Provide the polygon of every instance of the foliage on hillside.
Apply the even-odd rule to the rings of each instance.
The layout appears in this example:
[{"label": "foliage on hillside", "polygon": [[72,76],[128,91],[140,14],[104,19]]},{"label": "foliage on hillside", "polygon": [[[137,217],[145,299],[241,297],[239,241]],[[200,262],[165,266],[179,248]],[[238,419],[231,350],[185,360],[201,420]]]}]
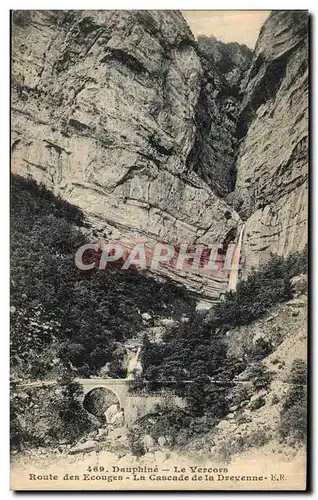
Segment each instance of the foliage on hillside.
[{"label": "foliage on hillside", "polygon": [[12,449],[22,450],[27,447],[47,446],[60,444],[75,443],[84,433],[93,429],[96,422],[84,409],[81,403],[82,389],[72,378],[65,370],[57,381],[57,385],[52,387],[36,388],[24,388],[22,392],[15,382],[11,386],[10,442]]},{"label": "foliage on hillside", "polygon": [[[187,400],[186,410],[189,416],[188,429],[195,427],[202,430],[208,430],[214,422],[223,417],[228,411],[228,397],[233,384],[233,378],[245,370],[249,364],[254,371],[251,375],[256,390],[267,388],[271,380],[271,374],[265,371],[261,361],[272,352],[272,346],[261,338],[252,346],[247,346],[243,357],[237,358],[229,356],[227,351],[226,332],[233,327],[248,324],[267,313],[273,305],[288,300],[292,297],[291,277],[307,272],[307,248],[306,250],[285,258],[273,256],[267,264],[239,284],[236,293],[231,292],[226,294],[223,302],[218,303],[207,316],[197,315],[188,323],[182,323],[165,335],[161,344],[150,343],[148,337],[144,338],[142,362],[143,366],[143,376],[148,386],[154,389],[167,385],[166,381],[178,380],[177,392]],[[175,414],[171,414],[171,425],[174,429]],[[193,380],[193,384],[182,384],[181,380]],[[187,418],[182,421],[187,425]],[[202,418],[206,420],[202,426]],[[305,418],[303,411],[301,418]]]},{"label": "foliage on hillside", "polygon": [[[217,304],[207,316],[197,314],[187,323],[182,323],[165,334],[162,344],[151,344],[145,336],[142,361],[145,376],[151,380],[181,380],[207,376],[211,377],[216,375],[230,379],[245,368],[244,364],[227,357],[227,350],[225,340],[226,331],[236,326],[248,324],[268,312],[271,306],[290,299],[292,294],[290,279],[294,275],[306,272],[307,260],[307,250],[286,259],[279,257],[274,257],[261,269],[252,273],[245,281],[240,282],[235,293],[230,292],[225,295],[224,301]],[[271,348],[263,339],[259,339],[252,350],[247,346],[246,356],[250,361],[264,358],[271,352]]]},{"label": "foliage on hillside", "polygon": [[197,41],[199,49],[202,54],[213,62],[220,72],[227,80],[229,84],[233,86],[232,93],[241,84],[244,76],[250,65],[252,59],[253,53],[246,45],[242,45],[236,42],[226,43],[216,39],[214,36],[210,36],[200,35]]},{"label": "foliage on hillside", "polygon": [[[13,372],[16,376],[36,379],[55,376],[65,371],[81,376],[94,375],[107,362],[113,363],[113,376],[124,376],[116,368],[115,352],[118,346],[144,329],[141,313],[150,311],[152,315],[169,316],[180,319],[183,313],[190,318],[188,322],[180,322],[166,331],[162,343],[151,343],[145,334],[142,353],[143,377],[135,385],[147,385],[148,389],[156,390],[166,386],[185,398],[188,405],[184,410],[163,408],[154,419],[157,431],[174,433],[176,438],[181,431],[184,437],[206,431],[227,414],[229,409],[229,395],[234,385],[233,378],[244,370],[249,362],[258,363],[271,352],[271,346],[262,339],[246,351],[246,356],[240,359],[228,356],[225,333],[232,327],[248,324],[266,313],[272,305],[290,299],[292,294],[290,277],[307,272],[307,250],[286,258],[273,257],[268,264],[240,283],[236,293],[229,293],[208,315],[194,314],[194,302],[183,289],[170,282],[159,283],[134,269],[123,271],[116,267],[101,271],[81,272],[74,266],[74,252],[86,241],[83,214],[76,208],[57,198],[45,188],[32,181],[12,177],[11,228],[11,357]],[[21,407],[20,394],[13,397],[12,416],[12,436],[16,447],[22,443],[41,444],[46,434],[53,442],[59,434],[68,435],[68,422],[71,414],[77,415],[71,440],[91,425],[76,405],[78,389],[70,379],[61,383],[63,397],[51,399],[50,410],[59,415],[59,421],[51,423],[42,436],[32,434],[21,420]],[[284,421],[295,420],[293,439],[303,438],[304,405],[305,397],[294,384],[282,412],[282,435],[289,440]],[[255,379],[258,389],[269,383],[261,368]]]},{"label": "foliage on hillside", "polygon": [[74,255],[79,246],[86,242],[84,231],[79,228],[84,225],[83,215],[79,209],[56,197],[48,190],[32,181],[12,176],[11,195],[11,360],[16,375],[43,379],[61,361],[63,365],[75,368],[78,375],[88,376],[97,372],[107,362],[112,362],[112,355],[118,344],[135,335],[143,328],[142,313],[151,311],[153,315],[171,316],[194,310],[194,301],[187,296],[184,289],[168,281],[160,283],[134,269],[121,270],[117,267],[89,272],[79,271],[74,264]]},{"label": "foliage on hillside", "polygon": [[228,292],[225,296],[224,301],[219,303],[207,317],[207,321],[211,327],[233,327],[248,324],[268,312],[269,308],[278,303],[286,301],[292,298],[292,289],[290,281],[292,277],[303,273],[307,273],[308,253],[306,248],[305,250],[291,255],[286,258],[278,256],[272,256],[266,264],[258,270],[251,273],[246,280],[239,282],[236,292]]}]

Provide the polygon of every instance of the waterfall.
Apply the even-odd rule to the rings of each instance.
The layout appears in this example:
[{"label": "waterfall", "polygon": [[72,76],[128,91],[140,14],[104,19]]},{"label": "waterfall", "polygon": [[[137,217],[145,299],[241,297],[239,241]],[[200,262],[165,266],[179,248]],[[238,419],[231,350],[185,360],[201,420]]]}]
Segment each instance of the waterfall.
[{"label": "waterfall", "polygon": [[232,261],[232,264],[229,276],[228,290],[231,291],[236,291],[237,284],[238,282],[239,270],[239,265],[240,261],[241,251],[243,236],[245,226],[244,223],[241,227],[239,235],[238,240],[234,253]]},{"label": "waterfall", "polygon": [[127,372],[126,379],[131,380],[132,380],[138,375],[142,373],[142,368],[140,359],[141,347],[138,347],[136,354],[132,354],[128,359],[127,364]]}]

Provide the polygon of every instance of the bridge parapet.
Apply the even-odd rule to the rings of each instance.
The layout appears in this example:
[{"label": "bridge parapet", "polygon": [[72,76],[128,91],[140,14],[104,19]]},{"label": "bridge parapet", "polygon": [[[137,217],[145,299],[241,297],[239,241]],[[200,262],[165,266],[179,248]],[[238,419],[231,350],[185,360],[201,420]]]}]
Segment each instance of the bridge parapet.
[{"label": "bridge parapet", "polygon": [[129,388],[129,381],[124,379],[101,379],[97,378],[93,379],[75,379],[81,385],[83,389],[83,393],[84,397],[93,390],[98,389],[105,389],[110,391],[115,394],[118,399],[121,406],[124,407],[128,392]]}]

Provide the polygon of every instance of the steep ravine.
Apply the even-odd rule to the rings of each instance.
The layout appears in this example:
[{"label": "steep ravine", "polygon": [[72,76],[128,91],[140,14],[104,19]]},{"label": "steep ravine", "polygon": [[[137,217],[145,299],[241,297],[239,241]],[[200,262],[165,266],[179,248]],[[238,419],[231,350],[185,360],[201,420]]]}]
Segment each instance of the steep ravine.
[{"label": "steep ravine", "polygon": [[235,191],[229,195],[228,200],[246,222],[242,262],[245,274],[253,267],[257,267],[269,258],[270,253],[285,255],[302,249],[306,245],[308,237],[308,108],[308,13],[304,11],[273,11],[262,27],[256,46],[245,89],[237,126],[237,134],[240,141],[239,151],[236,163],[236,184]]},{"label": "steep ravine", "polygon": [[[222,243],[238,233],[245,220],[242,266],[247,270],[267,259],[271,251],[282,254],[304,246],[306,238],[306,61],[306,15],[301,12],[276,12],[269,16],[261,31],[247,80],[242,103],[211,59],[203,55],[182,15],[175,11],[29,11],[14,13],[12,81],[12,169],[14,173],[32,177],[83,210],[98,235],[108,239],[125,240],[128,248],[141,241],[151,246],[157,241],[170,243],[209,244]],[[228,276],[225,272],[214,275],[189,273],[167,266],[159,272],[187,286],[192,291],[214,300],[228,288]]]},{"label": "steep ravine", "polygon": [[[210,244],[242,239],[242,276],[268,259],[271,252],[285,255],[302,249],[307,241],[307,13],[278,11],[271,14],[261,30],[248,74],[244,67],[244,79],[231,86],[212,59],[203,55],[181,14],[173,11],[28,11],[13,13],[12,169],[14,173],[42,182],[52,191],[83,210],[90,226],[89,236],[122,241],[129,249],[138,241],[151,246],[157,241],[173,243]],[[177,442],[174,450],[158,442],[140,461],[181,463],[204,456],[219,463],[253,452],[253,460],[276,462],[282,448],[278,430],[292,364],[297,358],[306,362],[306,283],[304,289],[286,302],[274,304],[263,316],[243,326],[225,328],[228,353],[244,358],[244,347],[253,347],[260,338],[274,349],[262,359],[262,371],[272,371],[273,378],[266,389],[259,391],[247,377],[250,365],[237,378],[233,392],[248,381],[246,395],[229,407],[229,412],[203,436],[196,436],[185,443]],[[120,345],[113,355],[130,378],[135,370],[140,373],[139,347],[146,333],[151,342],[160,344],[164,332],[189,321],[192,308],[177,319],[170,317],[163,301],[164,318],[150,310],[138,312],[142,320],[142,329]],[[228,274],[209,275],[189,273],[166,266],[160,273],[173,279],[204,299],[218,299],[229,286]],[[105,445],[103,433],[96,429],[88,438],[96,441],[101,458],[121,464],[139,463],[129,449],[128,436],[122,430],[111,437],[117,446]],[[80,463],[87,455],[79,454],[77,459],[69,455],[71,446],[65,442],[58,447],[38,449],[16,459],[23,462],[64,459],[66,465]],[[289,460],[298,453],[303,457],[303,446],[291,448],[284,445],[281,461]],[[123,318],[135,305],[135,296],[113,314]],[[98,374],[106,377],[110,371],[108,361]],[[254,444],[261,431],[267,440]],[[93,451],[87,456],[91,463],[98,455]],[[252,402],[262,400],[262,407],[254,408]],[[92,312],[89,318],[92,323],[99,324]],[[194,343],[199,342],[196,328]],[[244,441],[241,451],[236,445]]]},{"label": "steep ravine", "polygon": [[[240,216],[221,198],[231,190],[229,182],[233,171],[236,140],[233,134],[235,127],[235,113],[228,110],[233,100],[229,95],[228,84],[213,65],[198,55],[195,41],[185,21],[178,12],[154,11],[150,12],[126,11],[61,12],[30,12],[26,18],[14,16],[13,57],[13,149],[12,170],[17,173],[31,176],[85,211],[93,225],[106,238],[124,239],[133,245],[138,237],[151,244],[156,241],[219,244],[239,225]],[[193,290],[214,298],[227,288],[227,275],[207,277],[168,269],[167,273]]]}]

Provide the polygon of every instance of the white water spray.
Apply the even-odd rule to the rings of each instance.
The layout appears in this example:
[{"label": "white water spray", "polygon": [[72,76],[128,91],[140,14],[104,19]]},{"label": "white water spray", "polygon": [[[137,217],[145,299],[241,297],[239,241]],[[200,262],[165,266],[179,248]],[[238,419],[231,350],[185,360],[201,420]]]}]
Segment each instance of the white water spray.
[{"label": "white water spray", "polygon": [[140,358],[141,348],[142,347],[138,347],[136,354],[132,354],[128,359],[127,366],[127,372],[126,379],[131,380],[135,379],[136,376],[141,374],[142,372],[142,367]]},{"label": "white water spray", "polygon": [[238,281],[239,273],[239,267],[240,261],[243,236],[245,225],[243,224],[240,230],[239,236],[236,248],[234,254],[232,262],[232,264],[229,276],[228,290],[231,291],[236,291]]}]

